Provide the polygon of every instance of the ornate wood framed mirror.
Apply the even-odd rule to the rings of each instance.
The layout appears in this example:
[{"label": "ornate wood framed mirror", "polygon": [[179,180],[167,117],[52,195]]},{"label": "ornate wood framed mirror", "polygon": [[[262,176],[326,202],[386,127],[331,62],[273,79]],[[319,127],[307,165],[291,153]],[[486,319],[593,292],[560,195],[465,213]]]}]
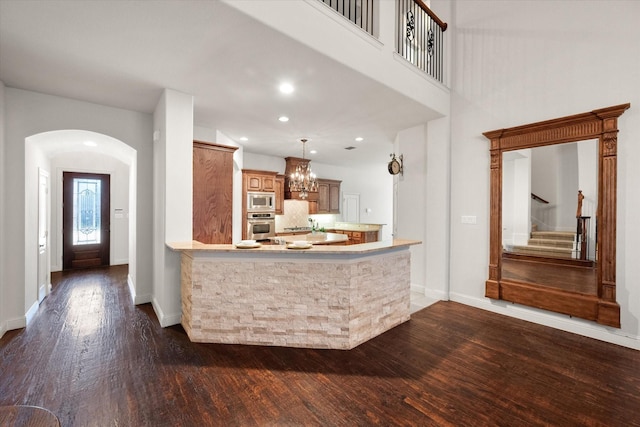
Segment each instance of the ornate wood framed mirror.
[{"label": "ornate wood framed mirror", "polygon": [[[483,133],[490,141],[491,162],[490,167],[491,192],[490,197],[490,244],[489,277],[486,283],[485,296],[570,315],[614,327],[620,328],[620,308],[616,300],[616,212],[618,119],[631,105],[627,103],[580,114],[504,129],[490,131]],[[567,181],[574,182],[574,191],[555,192],[551,200],[547,200],[543,194],[535,194],[532,179],[536,174],[530,169],[536,158],[543,158],[543,171],[537,175],[560,177],[555,183],[547,184],[546,188],[571,187]],[[556,249],[536,253],[530,233],[538,228],[553,228],[545,230],[555,243],[547,243],[552,247],[568,244],[567,254],[555,257]],[[532,205],[545,202],[553,208],[553,220],[547,221],[532,217]],[[572,231],[566,231],[567,219],[556,220],[561,210],[574,212]],[[583,214],[583,200],[588,206],[588,200],[593,200],[593,214]],[[554,154],[541,154],[536,147],[549,147],[559,150]],[[561,157],[570,158],[571,152],[583,160],[557,161]],[[509,216],[512,211],[524,212],[524,217],[515,219]],[[595,170],[590,173],[584,162],[593,164]],[[594,185],[588,183],[584,176],[593,176]],[[516,242],[524,233],[527,237],[526,242]],[[579,178],[572,178],[570,171],[578,172]],[[507,240],[503,239],[503,231],[510,233]],[[558,242],[567,235],[569,243]],[[558,224],[565,224],[564,229],[557,230]],[[588,140],[597,142],[589,146]]]}]

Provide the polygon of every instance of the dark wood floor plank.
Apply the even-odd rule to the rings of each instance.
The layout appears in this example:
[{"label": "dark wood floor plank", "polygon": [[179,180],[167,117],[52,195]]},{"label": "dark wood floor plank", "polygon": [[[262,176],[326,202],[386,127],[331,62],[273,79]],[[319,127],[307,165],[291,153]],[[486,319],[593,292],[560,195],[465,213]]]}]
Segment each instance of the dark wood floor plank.
[{"label": "dark wood floor plank", "polygon": [[27,329],[7,332],[0,342],[0,405],[19,404],[41,406],[53,412],[65,426],[489,426],[640,426],[640,352],[450,302],[440,302],[413,315],[411,320],[350,351],[304,349],[191,343],[180,325],[161,329],[150,305],[132,306],[126,282],[127,266],[55,274],[54,291],[43,302],[36,316]]}]

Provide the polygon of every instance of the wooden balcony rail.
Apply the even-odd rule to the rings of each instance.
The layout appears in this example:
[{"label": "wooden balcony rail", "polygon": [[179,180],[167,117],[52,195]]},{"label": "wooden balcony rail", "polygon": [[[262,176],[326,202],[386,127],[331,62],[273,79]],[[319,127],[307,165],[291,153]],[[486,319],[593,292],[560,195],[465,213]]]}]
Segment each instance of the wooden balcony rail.
[{"label": "wooden balcony rail", "polygon": [[534,200],[544,204],[549,204],[549,202],[548,201],[533,193],[531,193],[531,198]]},{"label": "wooden balcony rail", "polygon": [[370,34],[375,36],[374,31],[374,0],[319,0],[321,1]]},{"label": "wooden balcony rail", "polygon": [[407,60],[438,81],[443,82],[444,44],[443,33],[447,28],[447,24],[441,21],[434,12],[429,9],[421,0],[397,0],[397,25],[398,31],[397,38],[397,52]]}]

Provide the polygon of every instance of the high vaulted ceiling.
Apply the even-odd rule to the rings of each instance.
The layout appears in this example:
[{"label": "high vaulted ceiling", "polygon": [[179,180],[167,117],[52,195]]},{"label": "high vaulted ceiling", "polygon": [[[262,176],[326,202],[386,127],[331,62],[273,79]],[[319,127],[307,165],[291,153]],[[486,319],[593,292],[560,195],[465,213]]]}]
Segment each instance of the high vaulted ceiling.
[{"label": "high vaulted ceiling", "polygon": [[[164,87],[194,95],[194,125],[219,130],[245,147],[245,151],[284,157],[301,155],[301,145],[297,140],[302,137],[311,138],[306,148],[319,151],[311,159],[327,164],[344,165],[366,162],[387,162],[397,131],[428,121],[432,112],[414,101],[289,38],[218,1],[158,1],[0,0],[0,79],[8,86],[152,114]],[[283,80],[295,84],[296,91],[288,97],[278,92],[278,86]],[[291,118],[287,124],[276,119],[283,114]],[[364,142],[353,141],[356,136],[363,136]],[[356,146],[356,150],[344,150],[349,146]],[[242,136],[249,138],[247,142],[239,141]]]}]

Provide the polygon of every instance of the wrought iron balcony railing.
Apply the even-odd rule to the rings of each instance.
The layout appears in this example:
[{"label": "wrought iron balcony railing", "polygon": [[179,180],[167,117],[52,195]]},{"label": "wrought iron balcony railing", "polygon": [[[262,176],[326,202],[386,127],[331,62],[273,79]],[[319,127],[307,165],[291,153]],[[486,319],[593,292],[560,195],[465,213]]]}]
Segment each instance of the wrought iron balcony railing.
[{"label": "wrought iron balcony railing", "polygon": [[374,0],[322,0],[321,1],[370,34],[375,36],[374,31]]},{"label": "wrought iron balcony railing", "polygon": [[[444,60],[444,39],[443,34],[448,26],[421,0],[396,0],[397,30],[396,48],[398,53],[408,61],[438,81],[443,82]],[[378,16],[379,10],[378,0],[319,0],[373,36],[377,37],[378,20],[382,18]]]},{"label": "wrought iron balcony railing", "polygon": [[429,9],[421,0],[397,0],[397,25],[398,31],[397,52],[410,62],[437,80],[443,83],[444,53],[444,42],[443,33],[447,28],[447,24],[441,21],[434,12]]}]

